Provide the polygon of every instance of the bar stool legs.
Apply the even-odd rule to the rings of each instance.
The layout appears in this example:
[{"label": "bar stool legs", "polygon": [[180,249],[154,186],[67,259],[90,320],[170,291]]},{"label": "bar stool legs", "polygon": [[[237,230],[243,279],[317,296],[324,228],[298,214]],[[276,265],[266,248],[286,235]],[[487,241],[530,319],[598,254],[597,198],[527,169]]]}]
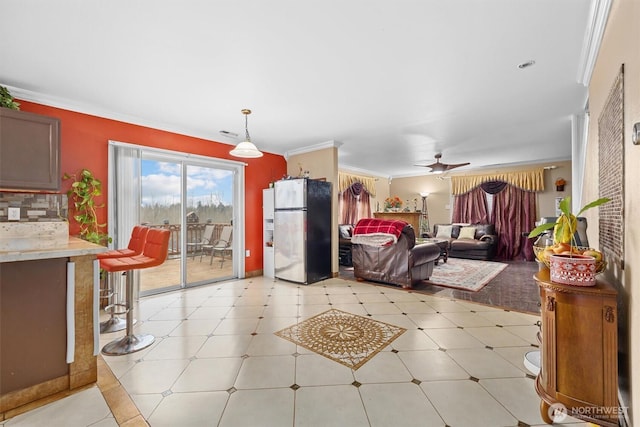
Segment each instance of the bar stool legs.
[{"label": "bar stool legs", "polygon": [[126,276],[126,334],[123,338],[117,339],[105,345],[101,352],[106,355],[123,355],[139,351],[149,346],[155,341],[155,336],[148,334],[133,334],[133,327],[134,322],[133,315],[133,270],[128,270]]},{"label": "bar stool legs", "polygon": [[[126,314],[126,306],[121,297],[122,293],[119,288],[121,287],[119,282],[117,285],[114,283],[113,276],[119,273],[107,273],[107,288],[101,291],[106,294],[100,297],[108,299],[107,306],[103,309],[110,314],[110,318],[100,323],[100,333],[108,333],[120,331],[126,329],[126,321],[118,316],[119,315]],[[118,290],[115,289],[118,285]]]}]

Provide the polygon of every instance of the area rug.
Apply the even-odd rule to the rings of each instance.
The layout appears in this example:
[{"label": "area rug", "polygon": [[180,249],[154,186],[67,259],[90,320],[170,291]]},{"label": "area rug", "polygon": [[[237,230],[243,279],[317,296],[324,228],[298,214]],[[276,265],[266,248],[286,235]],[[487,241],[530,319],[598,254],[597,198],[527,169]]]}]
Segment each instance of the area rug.
[{"label": "area rug", "polygon": [[436,285],[477,292],[481,289],[507,267],[507,264],[503,263],[487,261],[471,260],[455,258],[449,258],[445,264],[441,262],[434,268],[431,276],[427,282]]},{"label": "area rug", "polygon": [[382,349],[407,330],[406,329],[339,310],[331,309],[297,324],[276,332],[276,335],[292,342],[318,354],[356,370],[368,361]]}]

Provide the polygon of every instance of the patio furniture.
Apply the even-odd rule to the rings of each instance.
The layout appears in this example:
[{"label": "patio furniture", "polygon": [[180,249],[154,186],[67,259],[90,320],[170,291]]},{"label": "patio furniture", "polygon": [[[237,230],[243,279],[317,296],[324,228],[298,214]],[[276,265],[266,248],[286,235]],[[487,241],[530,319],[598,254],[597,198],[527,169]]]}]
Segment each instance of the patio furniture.
[{"label": "patio furniture", "polygon": [[220,267],[221,269],[225,260],[225,253],[228,251],[232,251],[232,235],[233,227],[230,225],[227,226],[223,226],[219,239],[215,240],[212,244],[206,244],[202,245],[201,261],[205,252],[210,251],[211,255],[210,261],[210,265],[212,264],[213,258],[216,252],[219,252],[221,255],[221,262]]},{"label": "patio furniture", "polygon": [[203,232],[201,240],[198,242],[193,242],[187,243],[187,251],[191,250],[193,260],[197,252],[202,250],[203,245],[207,245],[211,244],[212,239],[214,230],[215,229],[214,225],[206,225]]}]

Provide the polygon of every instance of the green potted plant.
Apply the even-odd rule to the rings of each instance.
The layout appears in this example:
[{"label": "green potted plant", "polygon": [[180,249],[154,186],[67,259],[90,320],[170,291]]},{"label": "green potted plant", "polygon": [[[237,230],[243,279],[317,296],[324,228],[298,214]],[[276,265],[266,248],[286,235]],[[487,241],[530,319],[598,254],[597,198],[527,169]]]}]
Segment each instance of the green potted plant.
[{"label": "green potted plant", "polygon": [[15,110],[19,110],[19,103],[15,102],[13,97],[5,86],[0,86],[0,107],[8,108]]},{"label": "green potted plant", "polygon": [[83,169],[77,174],[64,173],[63,180],[72,180],[71,186],[67,193],[69,199],[72,203],[73,218],[79,224],[80,230],[79,234],[81,238],[90,242],[102,245],[109,244],[112,240],[104,230],[107,225],[98,223],[96,209],[104,207],[104,204],[96,204],[95,198],[102,194],[101,181],[97,178],[87,169]]},{"label": "green potted plant", "polygon": [[582,207],[578,213],[574,215],[571,211],[571,197],[569,196],[561,200],[559,207],[562,213],[557,219],[555,223],[548,223],[542,224],[533,229],[529,234],[529,238],[535,237],[552,228],[554,229],[553,235],[554,243],[560,243],[571,244],[574,238],[574,234],[577,228],[577,217],[587,210],[591,208],[599,206],[610,201],[610,198],[601,198],[589,203]]},{"label": "green potted plant", "polygon": [[562,213],[557,219],[555,223],[547,223],[539,225],[528,234],[530,238],[538,236],[544,232],[553,228],[553,245],[548,245],[544,247],[534,246],[537,259],[551,269],[551,281],[567,284],[582,286],[591,286],[595,284],[595,273],[602,271],[606,265],[601,252],[592,248],[578,247],[575,243],[575,233],[577,229],[577,217],[590,208],[596,207],[608,202],[610,198],[601,198],[585,205],[574,215],[571,211],[571,197],[566,197],[560,203],[559,207]]}]

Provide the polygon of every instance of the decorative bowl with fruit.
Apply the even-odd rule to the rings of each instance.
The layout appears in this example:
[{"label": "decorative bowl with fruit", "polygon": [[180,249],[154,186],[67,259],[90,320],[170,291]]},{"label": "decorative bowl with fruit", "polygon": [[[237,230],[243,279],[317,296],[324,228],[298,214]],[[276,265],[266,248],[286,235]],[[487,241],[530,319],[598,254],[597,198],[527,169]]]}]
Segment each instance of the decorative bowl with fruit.
[{"label": "decorative bowl with fruit", "polygon": [[571,246],[566,243],[557,243],[553,245],[543,246],[533,246],[534,252],[537,260],[545,264],[550,269],[550,255],[583,255],[595,258],[596,264],[596,273],[602,272],[606,267],[606,260],[601,252],[593,248],[577,246]]},{"label": "decorative bowl with fruit", "polygon": [[601,252],[593,248],[577,246],[571,243],[575,243],[574,234],[577,228],[577,217],[583,212],[587,210],[601,205],[610,201],[608,198],[601,198],[587,204],[575,215],[571,211],[571,197],[566,197],[560,201],[559,208],[562,213],[557,219],[556,223],[547,223],[541,224],[534,228],[529,234],[529,238],[536,237],[549,230],[553,229],[553,245],[541,246],[533,246],[536,257],[539,261],[544,263],[550,269],[551,265],[550,259],[551,255],[562,255],[564,256],[577,255],[591,256],[595,259],[596,273],[603,271],[606,267],[606,262]]}]

